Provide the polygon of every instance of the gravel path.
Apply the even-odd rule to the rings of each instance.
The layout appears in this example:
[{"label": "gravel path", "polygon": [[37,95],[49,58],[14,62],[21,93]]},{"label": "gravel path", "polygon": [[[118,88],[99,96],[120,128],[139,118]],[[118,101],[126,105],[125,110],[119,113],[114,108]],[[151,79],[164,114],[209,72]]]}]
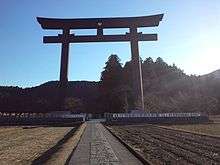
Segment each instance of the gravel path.
[{"label": "gravel path", "polygon": [[72,165],[141,165],[142,163],[125,148],[119,141],[108,132],[104,126],[97,121],[91,121],[87,123],[87,126],[83,135],[79,143],[70,160],[69,164]]}]

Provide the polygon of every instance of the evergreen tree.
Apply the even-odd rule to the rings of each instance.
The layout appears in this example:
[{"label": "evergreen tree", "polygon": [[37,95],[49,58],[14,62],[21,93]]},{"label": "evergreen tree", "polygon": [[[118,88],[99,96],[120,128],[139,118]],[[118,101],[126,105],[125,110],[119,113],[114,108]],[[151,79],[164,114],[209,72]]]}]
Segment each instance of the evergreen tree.
[{"label": "evergreen tree", "polygon": [[166,64],[161,57],[159,57],[157,58],[155,63],[158,64]]},{"label": "evergreen tree", "polygon": [[101,74],[100,88],[101,96],[101,102],[106,113],[107,112],[119,112],[123,111],[124,107],[124,101],[122,83],[122,68],[119,57],[117,55],[113,54],[108,58],[108,60],[105,64],[107,65],[104,67],[104,71]]},{"label": "evergreen tree", "polygon": [[153,64],[154,62],[152,58],[150,57],[146,58],[146,60],[144,62],[144,64]]},{"label": "evergreen tree", "polygon": [[150,57],[146,58],[146,59],[142,65],[142,70],[143,74],[142,72],[143,78],[143,79],[147,80],[151,79],[155,77],[154,68],[153,70],[154,64],[154,62],[152,58]]},{"label": "evergreen tree", "polygon": [[133,94],[132,77],[132,63],[133,62],[129,61],[127,62],[126,62],[123,68],[123,85],[125,93],[126,100],[125,98],[125,100],[127,104],[127,109],[125,110],[132,109],[133,109],[135,103],[134,102]]},{"label": "evergreen tree", "polygon": [[104,71],[101,74],[101,85],[106,91],[110,90],[115,87],[120,85],[122,80],[121,81],[122,72],[122,68],[119,57],[117,55],[113,54],[111,55],[110,55],[107,62],[105,64],[107,65],[104,67]]}]

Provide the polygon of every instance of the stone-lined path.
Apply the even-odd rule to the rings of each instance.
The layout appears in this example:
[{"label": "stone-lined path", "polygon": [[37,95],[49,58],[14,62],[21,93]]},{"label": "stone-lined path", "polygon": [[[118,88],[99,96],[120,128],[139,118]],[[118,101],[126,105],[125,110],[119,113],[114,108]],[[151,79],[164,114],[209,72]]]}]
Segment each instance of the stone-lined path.
[{"label": "stone-lined path", "polygon": [[69,163],[71,165],[142,165],[142,163],[131,153],[113,136],[109,132],[104,126],[97,121],[88,121],[87,124],[86,128],[77,147],[72,156]]}]

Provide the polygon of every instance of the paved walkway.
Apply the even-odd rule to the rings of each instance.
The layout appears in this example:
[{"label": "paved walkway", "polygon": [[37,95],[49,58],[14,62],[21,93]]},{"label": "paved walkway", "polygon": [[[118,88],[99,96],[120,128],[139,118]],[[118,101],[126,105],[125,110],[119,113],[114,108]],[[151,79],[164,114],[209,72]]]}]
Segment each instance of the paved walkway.
[{"label": "paved walkway", "polygon": [[70,160],[69,164],[72,165],[142,165],[142,163],[125,148],[115,137],[110,134],[108,130],[101,124],[97,121],[89,121],[80,141]]}]

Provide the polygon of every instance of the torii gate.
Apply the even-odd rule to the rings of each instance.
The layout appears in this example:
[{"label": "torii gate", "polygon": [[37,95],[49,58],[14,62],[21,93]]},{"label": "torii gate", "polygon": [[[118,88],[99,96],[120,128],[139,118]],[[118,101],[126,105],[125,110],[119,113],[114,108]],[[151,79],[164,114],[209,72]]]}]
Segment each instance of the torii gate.
[{"label": "torii gate", "polygon": [[[129,40],[131,44],[132,62],[132,77],[134,100],[136,103],[136,109],[140,109],[144,110],[144,99],[143,92],[142,75],[140,59],[139,54],[138,41],[157,41],[157,34],[144,34],[137,32],[137,28],[142,27],[153,27],[158,26],[163,17],[163,14],[159,14],[157,15],[146,16],[138,17],[127,17],[107,18],[69,19],[65,19],[47,18],[37,17],[37,19],[43,29],[47,29],[62,30],[64,34],[58,34],[58,36],[43,36],[43,43],[62,43],[61,61],[60,76],[60,87],[64,92],[68,83],[68,72],[69,50],[69,44],[72,43],[95,42],[129,42]],[[103,29],[107,29],[109,28],[129,28],[130,32],[122,35],[107,35],[103,34]],[[78,35],[70,34],[70,29],[97,29],[97,35]]]}]

